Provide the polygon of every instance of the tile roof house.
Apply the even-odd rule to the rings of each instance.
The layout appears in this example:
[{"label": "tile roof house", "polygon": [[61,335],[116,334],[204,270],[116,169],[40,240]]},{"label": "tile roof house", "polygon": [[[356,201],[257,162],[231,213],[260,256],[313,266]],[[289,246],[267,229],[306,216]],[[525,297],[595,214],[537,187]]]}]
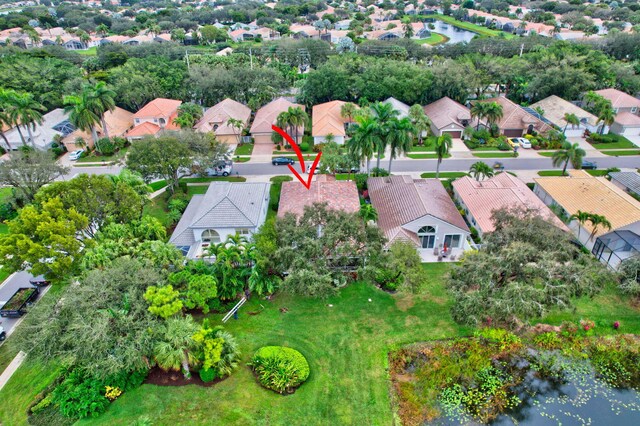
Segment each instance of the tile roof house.
[{"label": "tile roof house", "polygon": [[389,104],[392,106],[394,110],[398,111],[398,118],[404,118],[408,117],[410,106],[392,97],[391,97],[387,99],[382,103]]},{"label": "tile roof house", "polygon": [[467,219],[478,231],[480,235],[494,231],[493,212],[503,208],[515,208],[520,207],[528,209],[534,209],[543,217],[562,230],[569,231],[564,224],[521,180],[507,173],[500,173],[490,178],[480,182],[467,176],[457,179],[452,184],[455,198],[466,212]]},{"label": "tile roof house", "polygon": [[408,241],[413,243],[419,251],[423,259],[428,259],[446,246],[448,250],[453,249],[458,253],[471,247],[467,241],[470,234],[469,228],[462,217],[440,181],[436,179],[414,179],[410,176],[403,175],[384,177],[373,177],[368,179],[368,191],[372,204],[378,213],[378,225],[388,240],[387,247],[395,241]]},{"label": "tile roof house", "polygon": [[265,221],[269,203],[269,183],[212,182],[204,195],[194,195],[173,233],[169,241],[183,251],[188,258],[201,258],[206,257],[205,249],[210,245],[226,241],[227,237],[237,234],[248,236],[256,232]]},{"label": "tile roof house", "polygon": [[611,125],[610,130],[611,132],[619,135],[628,136],[640,136],[640,116],[627,111],[623,111],[616,114],[614,123]]},{"label": "tile roof house", "polygon": [[613,184],[631,194],[637,196],[635,197],[640,197],[640,173],[633,171],[631,172],[610,172],[609,175]]},{"label": "tile roof house", "polygon": [[[117,137],[121,137],[132,127],[134,114],[126,110],[119,107],[117,107],[112,111],[108,111],[104,114],[104,118],[107,128],[107,132],[110,138]],[[82,148],[75,143],[78,138],[82,138],[88,147],[93,147],[93,139],[90,133],[76,128],[74,132],[66,136],[63,140],[63,142],[69,152]],[[99,138],[106,137],[102,127],[102,124],[95,127]]]},{"label": "tile roof house", "polygon": [[431,122],[431,130],[435,136],[440,136],[444,133],[450,133],[453,138],[461,138],[464,130],[467,126],[471,125],[471,114],[469,109],[448,97],[444,97],[424,107],[425,114],[428,116]]},{"label": "tile roof house", "polygon": [[[640,234],[640,201],[635,200],[627,193],[603,177],[594,177],[582,170],[572,170],[569,177],[542,177],[534,179],[535,183],[534,191],[546,205],[559,205],[569,217],[579,211],[598,214],[604,216],[611,224],[611,230],[629,230]],[[594,229],[590,222],[581,225],[575,220],[570,223],[569,227],[585,246],[591,249],[593,245],[593,239],[589,238]],[[607,228],[597,227],[594,237],[600,236],[610,231]]]},{"label": "tile roof house", "polygon": [[545,133],[553,127],[537,115],[533,110],[524,108],[503,96],[493,98],[484,100],[479,102],[496,102],[502,106],[503,112],[503,117],[496,123],[504,136],[511,137],[520,137],[533,131],[540,133]]},{"label": "tile roof house", "polygon": [[337,100],[321,104],[315,105],[312,110],[312,134],[315,144],[324,143],[328,135],[331,134],[335,142],[339,144],[344,144],[346,135],[345,124],[347,122],[341,115],[341,108],[346,102]]},{"label": "tile roof house", "polygon": [[178,113],[178,108],[183,101],[163,98],[157,98],[148,103],[133,116],[134,122],[134,127],[124,135],[130,140],[140,139],[146,136],[155,135],[159,133],[163,130],[177,130],[180,128],[173,123]]},{"label": "tile roof house", "polygon": [[611,101],[613,108],[617,113],[628,112],[633,114],[640,115],[640,99],[619,90],[612,88],[597,90],[596,93]]},{"label": "tile roof house", "polygon": [[337,181],[332,175],[316,175],[316,178],[312,181],[309,190],[297,181],[283,182],[278,211],[278,217],[283,217],[289,213],[293,214],[299,217],[303,215],[305,206],[311,206],[316,203],[326,203],[329,209],[338,210],[350,213],[358,213],[360,210],[360,204],[358,192],[354,181]]},{"label": "tile roof house", "polygon": [[[305,110],[304,105],[292,103],[283,97],[280,97],[265,105],[256,112],[250,132],[253,137],[256,144],[273,144],[271,138],[272,132],[272,125],[275,125],[279,114],[286,111],[291,107],[299,107]],[[301,136],[304,132],[304,126],[301,126],[298,130],[298,134]]]},{"label": "tile roof house", "polygon": [[[12,149],[15,150],[22,146],[23,144],[20,132],[29,146],[30,143],[37,149],[42,150],[46,150],[50,148],[53,141],[54,137],[59,136],[64,137],[71,133],[75,130],[74,126],[69,122],[68,115],[62,108],[57,108],[47,113],[42,116],[42,123],[38,124],[31,128],[31,133],[33,140],[29,142],[29,133],[24,125],[20,125],[20,131],[16,127],[5,129],[4,134]],[[4,139],[0,137],[0,146],[7,150],[9,149]]]},{"label": "tile roof house", "polygon": [[229,119],[241,120],[244,124],[244,128],[248,125],[251,115],[251,110],[246,106],[232,99],[227,98],[206,110],[202,117],[194,127],[197,132],[213,132],[218,140],[230,144],[234,144],[238,143],[238,135],[242,132],[227,123]]},{"label": "tile roof house", "polygon": [[[533,108],[540,107],[544,112],[543,116],[556,126],[561,130],[566,129],[565,135],[568,137],[579,137],[583,135],[585,130],[592,132],[598,132],[598,118],[594,115],[588,112],[572,103],[561,98],[555,95],[553,95],[533,104],[529,107]],[[565,114],[575,114],[580,121],[580,125],[575,127],[568,125],[564,118]]]}]

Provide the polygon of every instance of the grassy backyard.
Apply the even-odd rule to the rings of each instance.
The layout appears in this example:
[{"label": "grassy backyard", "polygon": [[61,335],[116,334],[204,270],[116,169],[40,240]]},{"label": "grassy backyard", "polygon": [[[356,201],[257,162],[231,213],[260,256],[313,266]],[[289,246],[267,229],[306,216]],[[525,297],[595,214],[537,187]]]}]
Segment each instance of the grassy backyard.
[{"label": "grassy backyard", "polygon": [[427,38],[416,40],[415,39],[416,43],[421,44],[436,45],[446,43],[450,39],[446,36],[435,32],[432,32],[430,36]]}]

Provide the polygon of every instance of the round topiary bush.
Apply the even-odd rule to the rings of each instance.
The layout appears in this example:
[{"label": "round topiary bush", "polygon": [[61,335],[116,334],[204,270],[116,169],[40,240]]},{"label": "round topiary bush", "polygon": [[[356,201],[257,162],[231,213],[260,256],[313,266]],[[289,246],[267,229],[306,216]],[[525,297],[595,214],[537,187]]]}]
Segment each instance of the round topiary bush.
[{"label": "round topiary bush", "polygon": [[216,370],[212,368],[207,368],[209,369],[202,369],[199,371],[199,375],[202,381],[206,383],[207,383],[211,382],[215,380],[217,376],[217,372]]},{"label": "round topiary bush", "polygon": [[305,357],[299,352],[291,348],[278,346],[267,346],[259,349],[252,358],[250,364],[259,382],[265,387],[280,393],[291,393],[307,379],[310,371],[308,363]]}]

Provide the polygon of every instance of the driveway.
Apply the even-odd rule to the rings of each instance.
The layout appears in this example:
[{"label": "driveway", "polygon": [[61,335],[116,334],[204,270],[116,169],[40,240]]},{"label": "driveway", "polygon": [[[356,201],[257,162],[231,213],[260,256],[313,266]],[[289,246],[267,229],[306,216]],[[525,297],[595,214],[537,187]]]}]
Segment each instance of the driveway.
[{"label": "driveway", "polygon": [[[20,288],[25,287],[33,287],[28,281],[33,277],[30,273],[22,271],[23,272],[18,272],[12,275],[1,284],[0,285],[0,306],[3,306],[6,301]],[[0,324],[4,329],[8,336],[12,333],[15,327],[22,318],[6,318],[0,317]],[[41,289],[38,299],[38,301],[47,290],[50,286]]]}]

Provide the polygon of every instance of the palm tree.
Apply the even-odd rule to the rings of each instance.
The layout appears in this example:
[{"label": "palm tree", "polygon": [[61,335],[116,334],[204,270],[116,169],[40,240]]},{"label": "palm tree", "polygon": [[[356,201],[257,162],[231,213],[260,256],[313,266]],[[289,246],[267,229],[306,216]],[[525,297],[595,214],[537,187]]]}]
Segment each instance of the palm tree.
[{"label": "palm tree", "polygon": [[84,90],[81,95],[71,95],[63,97],[63,101],[65,105],[64,109],[69,115],[69,121],[78,129],[91,132],[93,142],[95,147],[100,151],[98,144],[98,137],[95,126],[101,122],[100,118],[91,107],[91,102],[88,91]]},{"label": "palm tree", "polygon": [[481,178],[483,179],[494,176],[494,171],[489,165],[481,161],[479,161],[471,165],[470,170],[470,174],[479,182]]},{"label": "palm tree", "polygon": [[398,117],[399,113],[390,103],[377,102],[370,107],[375,119],[378,123],[379,138],[377,140],[378,144],[376,148],[377,154],[376,169],[380,169],[380,161],[386,148],[390,143],[393,137],[391,134],[391,122]]},{"label": "palm tree", "polygon": [[12,90],[7,90],[0,88],[0,135],[4,140],[9,150],[13,150],[3,130],[4,126],[13,127],[14,123],[12,119],[10,114],[10,110],[12,106],[12,102],[16,92]]},{"label": "palm tree", "polygon": [[428,134],[431,126],[431,122],[427,115],[426,115],[422,106],[418,104],[416,104],[410,107],[408,116],[416,131],[418,139],[418,144],[422,146],[423,140],[423,133]]},{"label": "palm tree", "polygon": [[294,131],[295,135],[294,137],[297,144],[300,144],[299,136],[299,132],[300,128],[304,126],[308,122],[309,118],[308,114],[300,107],[289,107],[284,116],[286,122],[291,128]]},{"label": "palm tree", "polygon": [[590,235],[588,240],[592,240],[596,233],[597,233],[598,227],[602,226],[608,230],[611,230],[612,226],[611,224],[605,216],[596,214],[590,214],[589,218],[588,220],[592,223],[593,229]]},{"label": "palm tree", "polygon": [[476,101],[472,106],[470,110],[471,117],[477,119],[476,131],[478,130],[481,123],[481,120],[486,118],[487,114],[487,103],[485,102]]},{"label": "palm tree", "polygon": [[379,124],[375,118],[368,116],[359,116],[355,118],[357,123],[356,125],[354,135],[349,141],[348,146],[349,152],[354,158],[358,158],[360,162],[366,160],[367,164],[367,173],[370,173],[370,161],[379,143],[380,134],[379,131]]},{"label": "palm tree", "polygon": [[244,123],[242,120],[233,118],[229,118],[227,121],[227,125],[231,127],[234,131],[234,134],[236,130],[237,132],[236,136],[237,140],[237,143],[240,144],[242,135],[242,132],[244,128]]},{"label": "palm tree", "polygon": [[603,105],[598,114],[598,123],[604,123],[600,130],[600,135],[604,134],[604,130],[605,126],[610,126],[614,123],[616,114],[614,110],[610,104],[605,104],[607,105]]},{"label": "palm tree", "polygon": [[348,102],[342,105],[340,113],[342,118],[346,120],[348,124],[352,124],[353,120],[356,115],[358,111],[358,109],[357,105],[351,102]]},{"label": "palm tree", "polygon": [[35,129],[35,124],[42,124],[42,111],[44,110],[44,106],[35,100],[32,94],[28,93],[17,93],[10,99],[9,112],[10,118],[16,126],[23,142],[26,146],[23,134],[19,131],[20,123],[28,130],[29,139],[34,146],[35,144],[32,133],[32,129]]},{"label": "palm tree", "polygon": [[490,126],[496,124],[503,116],[503,110],[502,105],[497,102],[493,101],[488,103],[485,110],[485,116],[490,125]]},{"label": "palm tree", "polygon": [[578,221],[580,226],[578,228],[578,240],[580,240],[580,236],[581,226],[585,226],[584,225],[589,219],[590,221],[591,214],[587,212],[584,212],[580,210],[578,210],[578,211],[570,216],[570,220],[576,220]]},{"label": "palm tree", "polygon": [[377,221],[378,217],[378,214],[376,209],[370,204],[363,204],[360,208],[360,215],[367,224],[370,221]]},{"label": "palm tree", "polygon": [[190,365],[196,364],[197,360],[192,352],[196,344],[193,339],[193,335],[198,331],[199,327],[193,320],[192,316],[188,316],[183,318],[177,317],[166,319],[165,326],[161,338],[154,346],[154,357],[159,367],[166,371],[171,370],[178,371],[181,367],[186,379],[190,379]]},{"label": "palm tree", "polygon": [[104,23],[99,25],[96,28],[96,33],[104,37],[105,36],[107,35],[109,31],[109,27],[107,26]]},{"label": "palm tree", "polygon": [[440,136],[436,139],[435,144],[435,151],[437,155],[436,179],[439,178],[439,168],[441,163],[443,159],[448,153],[452,145],[452,137],[450,133],[446,132]]},{"label": "palm tree", "polygon": [[563,117],[566,123],[566,124],[563,130],[563,134],[567,133],[566,132],[567,126],[571,125],[573,130],[576,126],[579,126],[580,122],[579,118],[574,114],[572,113],[565,113]]},{"label": "palm tree", "polygon": [[398,119],[394,118],[390,123],[389,136],[390,156],[388,170],[390,175],[391,173],[392,160],[396,158],[398,154],[405,154],[411,150],[412,143],[416,129],[409,119],[409,118]]},{"label": "palm tree", "polygon": [[569,162],[571,162],[574,168],[579,169],[582,167],[582,159],[586,156],[586,152],[581,148],[580,148],[578,143],[572,144],[566,140],[563,144],[561,149],[553,153],[552,160],[554,168],[564,164],[562,174],[564,177]]},{"label": "palm tree", "polygon": [[116,106],[114,98],[117,96],[116,92],[108,88],[104,82],[99,82],[92,86],[84,89],[89,91],[88,98],[90,102],[90,107],[96,116],[100,117],[104,137],[109,138],[105,117],[106,112],[115,110]]}]

